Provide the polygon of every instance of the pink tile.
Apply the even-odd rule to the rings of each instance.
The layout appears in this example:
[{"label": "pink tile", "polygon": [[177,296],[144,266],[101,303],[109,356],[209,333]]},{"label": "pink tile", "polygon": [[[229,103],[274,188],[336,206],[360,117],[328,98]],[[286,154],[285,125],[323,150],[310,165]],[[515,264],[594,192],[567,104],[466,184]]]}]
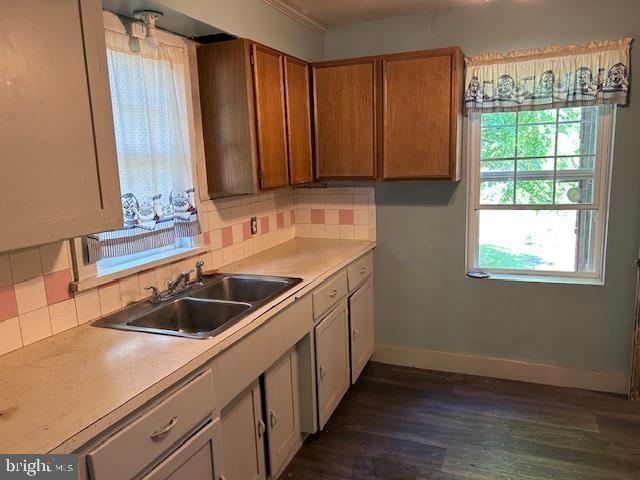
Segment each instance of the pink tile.
[{"label": "pink tile", "polygon": [[284,213],[282,212],[278,213],[277,212],[276,218],[277,224],[277,229],[284,228]]},{"label": "pink tile", "polygon": [[311,209],[310,213],[311,223],[314,224],[325,224],[325,213],[324,209]]},{"label": "pink tile", "polygon": [[224,227],[221,231],[222,239],[222,248],[227,247],[232,245],[233,243],[233,231],[231,226],[226,226],[228,227]]},{"label": "pink tile", "polygon": [[210,245],[211,241],[210,234],[210,232],[206,231],[208,232],[204,232],[203,236],[205,245]]},{"label": "pink tile", "polygon": [[17,304],[13,285],[8,286],[0,288],[0,322],[17,316],[18,314]]},{"label": "pink tile", "polygon": [[290,222],[293,226],[296,223],[295,218],[295,209],[291,209],[290,212]]},{"label": "pink tile", "polygon": [[263,217],[260,219],[261,227],[261,232],[262,234],[267,233],[270,231],[270,226],[269,217]]},{"label": "pink tile", "polygon": [[71,270],[66,269],[60,271],[48,274],[44,276],[45,291],[48,305],[55,304],[67,300],[72,297],[69,289],[69,285],[71,281]]},{"label": "pink tile", "polygon": [[251,238],[251,225],[250,221],[245,221],[247,222],[243,222],[242,226],[243,240],[247,240]]},{"label": "pink tile", "polygon": [[339,217],[339,224],[344,225],[353,225],[354,223],[354,213],[352,209],[341,209],[338,211]]}]

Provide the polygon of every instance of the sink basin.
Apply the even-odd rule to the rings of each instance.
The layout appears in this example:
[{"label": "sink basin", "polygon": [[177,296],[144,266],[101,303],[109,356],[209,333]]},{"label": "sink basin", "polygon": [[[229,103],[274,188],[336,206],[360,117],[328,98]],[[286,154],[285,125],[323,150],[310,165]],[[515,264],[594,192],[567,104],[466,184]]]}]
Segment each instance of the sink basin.
[{"label": "sink basin", "polygon": [[221,274],[205,278],[204,285],[191,287],[178,295],[173,299],[156,306],[148,301],[140,302],[92,323],[93,326],[194,338],[210,338],[226,330],[251,313],[302,281],[298,278],[251,275]]},{"label": "sink basin", "polygon": [[290,279],[286,279],[275,277],[263,277],[240,275],[235,276],[225,276],[219,281],[190,294],[191,298],[201,298],[239,302],[244,302],[253,303],[266,301],[276,296],[287,288],[291,283]]},{"label": "sink basin", "polygon": [[213,301],[187,298],[182,298],[166,304],[137,319],[127,322],[127,326],[159,330],[167,330],[190,334],[212,333],[252,307],[248,303],[242,303]]}]

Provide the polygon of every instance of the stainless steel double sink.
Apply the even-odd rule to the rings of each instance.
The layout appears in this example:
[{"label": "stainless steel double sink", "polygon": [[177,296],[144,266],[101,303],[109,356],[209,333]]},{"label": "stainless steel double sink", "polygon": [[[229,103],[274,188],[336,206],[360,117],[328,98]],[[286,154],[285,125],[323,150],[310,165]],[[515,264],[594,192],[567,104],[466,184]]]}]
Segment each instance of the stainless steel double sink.
[{"label": "stainless steel double sink", "polygon": [[106,317],[93,322],[92,326],[170,335],[200,339],[213,337],[226,330],[251,313],[301,282],[301,278],[235,274],[221,274],[205,277],[203,285],[193,285],[172,299],[157,305],[148,301],[142,301]]}]

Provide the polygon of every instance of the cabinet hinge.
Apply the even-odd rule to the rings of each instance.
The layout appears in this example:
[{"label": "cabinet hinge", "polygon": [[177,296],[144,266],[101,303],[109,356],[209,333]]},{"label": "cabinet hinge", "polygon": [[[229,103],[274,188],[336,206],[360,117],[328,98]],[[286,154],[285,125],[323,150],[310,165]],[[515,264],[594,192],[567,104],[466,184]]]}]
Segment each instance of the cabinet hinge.
[{"label": "cabinet hinge", "polygon": [[258,178],[261,182],[263,178],[263,174],[261,169],[259,167],[258,172]]}]

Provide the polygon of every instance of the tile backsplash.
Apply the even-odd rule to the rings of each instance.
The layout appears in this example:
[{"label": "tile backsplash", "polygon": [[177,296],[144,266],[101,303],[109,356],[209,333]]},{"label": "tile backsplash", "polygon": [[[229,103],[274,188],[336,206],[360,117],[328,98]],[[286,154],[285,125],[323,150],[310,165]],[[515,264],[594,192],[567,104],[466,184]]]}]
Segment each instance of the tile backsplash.
[{"label": "tile backsplash", "polygon": [[375,208],[375,187],[331,187],[325,188],[309,187],[295,189],[296,215],[296,236],[300,238],[318,238],[341,239],[370,240],[375,241],[376,237],[375,222],[376,215]]},{"label": "tile backsplash", "polygon": [[[196,259],[204,260],[206,269],[214,269],[272,247],[296,237],[375,240],[375,187],[341,187],[319,188],[280,189],[274,192],[202,202],[199,211],[202,233],[199,239],[208,249]],[[150,269],[74,295],[68,289],[73,276],[69,242],[61,241],[45,245],[0,254],[0,355],[113,312],[148,295],[145,286],[165,287],[166,281],[181,271],[193,268],[196,257]],[[258,234],[251,235],[250,217],[257,217]]]}]

